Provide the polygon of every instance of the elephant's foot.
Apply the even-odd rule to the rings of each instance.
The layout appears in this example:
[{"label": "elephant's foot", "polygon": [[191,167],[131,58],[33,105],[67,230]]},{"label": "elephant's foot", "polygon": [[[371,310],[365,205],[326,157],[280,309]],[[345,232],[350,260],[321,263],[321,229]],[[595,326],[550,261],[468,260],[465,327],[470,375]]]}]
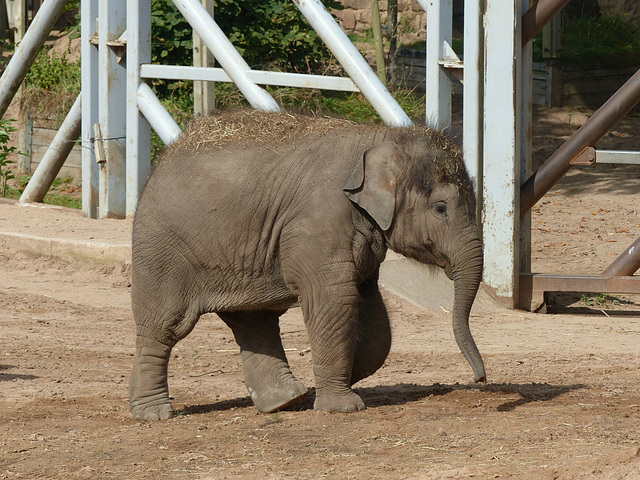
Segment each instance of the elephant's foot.
[{"label": "elephant's foot", "polygon": [[167,367],[171,348],[160,344],[153,344],[149,341],[147,346],[137,348],[136,359],[130,380],[130,406],[133,417],[140,420],[161,420],[173,417],[174,413],[170,400],[167,379]]},{"label": "elephant's foot", "polygon": [[352,391],[342,395],[327,393],[317,392],[314,407],[315,410],[328,411],[335,412],[350,413],[366,409],[365,405],[361,398],[356,393]]},{"label": "elephant's foot", "polygon": [[281,378],[273,383],[262,386],[256,386],[256,389],[250,385],[247,386],[254,404],[261,413],[272,413],[285,408],[295,403],[307,395],[308,389],[291,374],[287,378]]},{"label": "elephant's foot", "polygon": [[169,400],[167,403],[153,404],[146,404],[132,405],[131,409],[132,415],[135,419],[151,421],[156,420],[163,420],[171,418],[174,416],[174,411]]}]

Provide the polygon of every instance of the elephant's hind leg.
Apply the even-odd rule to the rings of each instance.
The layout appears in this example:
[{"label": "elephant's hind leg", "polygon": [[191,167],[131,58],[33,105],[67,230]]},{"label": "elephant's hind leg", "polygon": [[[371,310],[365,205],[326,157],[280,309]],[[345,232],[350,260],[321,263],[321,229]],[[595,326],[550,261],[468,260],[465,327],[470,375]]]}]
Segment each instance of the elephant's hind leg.
[{"label": "elephant's hind leg", "polygon": [[171,418],[174,414],[169,394],[168,381],[168,367],[171,351],[174,345],[191,331],[199,319],[199,312],[182,312],[160,318],[153,317],[134,303],[133,310],[136,321],[136,351],[133,371],[130,380],[130,406],[133,417],[142,420],[159,420]]},{"label": "elephant's hind leg", "polygon": [[294,377],[289,367],[280,337],[279,320],[280,312],[261,311],[251,312],[222,312],[218,315],[232,328],[235,338],[241,350],[245,383],[255,405],[260,412],[269,413],[282,409],[298,401],[308,393],[308,389]]}]

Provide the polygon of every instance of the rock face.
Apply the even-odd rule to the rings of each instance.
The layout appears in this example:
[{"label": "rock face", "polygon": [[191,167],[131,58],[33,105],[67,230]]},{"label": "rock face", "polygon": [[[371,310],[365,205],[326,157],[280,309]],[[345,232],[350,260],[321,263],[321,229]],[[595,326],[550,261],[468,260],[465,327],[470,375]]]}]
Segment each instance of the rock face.
[{"label": "rock face", "polygon": [[[334,12],[339,19],[342,27],[348,33],[365,34],[367,30],[371,30],[371,9],[370,0],[342,0],[344,9],[340,11]],[[398,0],[399,34],[404,35],[417,34],[423,38],[426,27],[426,13],[416,0]],[[379,5],[382,25],[385,25],[387,14],[387,0],[379,0]]]}]

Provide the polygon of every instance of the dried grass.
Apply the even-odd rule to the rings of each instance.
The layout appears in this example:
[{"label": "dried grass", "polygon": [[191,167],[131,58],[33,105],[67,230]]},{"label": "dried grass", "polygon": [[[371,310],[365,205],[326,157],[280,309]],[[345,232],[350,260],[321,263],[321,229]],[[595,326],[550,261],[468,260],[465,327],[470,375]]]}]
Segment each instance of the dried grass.
[{"label": "dried grass", "polygon": [[213,116],[202,117],[192,122],[177,142],[167,149],[167,153],[202,153],[229,143],[257,142],[269,144],[275,147],[295,138],[312,134],[321,135],[336,128],[353,127],[354,123],[344,120],[327,117],[313,117],[288,113],[276,113],[253,110],[241,110],[234,112],[227,112]]}]

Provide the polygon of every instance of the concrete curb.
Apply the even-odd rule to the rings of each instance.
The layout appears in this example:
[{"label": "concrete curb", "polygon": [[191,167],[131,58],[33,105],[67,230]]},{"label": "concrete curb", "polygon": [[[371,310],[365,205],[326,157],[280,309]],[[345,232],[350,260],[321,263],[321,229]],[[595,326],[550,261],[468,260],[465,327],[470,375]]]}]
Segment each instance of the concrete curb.
[{"label": "concrete curb", "polygon": [[[25,206],[3,199],[0,203],[0,244],[14,249],[33,252],[40,255],[50,255],[72,260],[92,261],[102,263],[131,264],[131,236],[132,220],[93,220],[85,218],[78,210],[39,204]],[[423,265],[390,251],[380,270],[380,285],[396,295],[413,304],[435,310],[449,312],[453,304],[453,284],[440,269]],[[481,288],[473,306],[472,313],[476,314],[502,310],[506,308]]]}]

